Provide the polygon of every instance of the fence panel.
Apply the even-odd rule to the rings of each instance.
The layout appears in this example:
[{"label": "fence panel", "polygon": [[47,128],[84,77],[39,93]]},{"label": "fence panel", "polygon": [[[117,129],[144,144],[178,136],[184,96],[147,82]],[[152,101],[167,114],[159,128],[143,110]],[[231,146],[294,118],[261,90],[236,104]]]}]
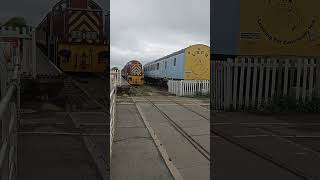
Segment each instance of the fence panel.
[{"label": "fence panel", "polygon": [[190,96],[198,94],[196,93],[206,94],[210,92],[210,81],[208,80],[169,80],[168,83],[168,92],[174,94],[178,96]]},{"label": "fence panel", "polygon": [[271,103],[275,96],[282,97],[289,95],[301,102],[311,101],[318,91],[317,87],[319,87],[318,83],[315,80],[319,73],[317,68],[319,65],[315,63],[314,59],[299,58],[297,59],[290,59],[254,57],[246,57],[244,58],[227,59],[227,61],[221,61],[217,60],[212,62],[214,68],[212,68],[213,88],[212,102],[215,110],[229,110],[232,108],[236,110],[241,110],[251,108],[260,108]]}]

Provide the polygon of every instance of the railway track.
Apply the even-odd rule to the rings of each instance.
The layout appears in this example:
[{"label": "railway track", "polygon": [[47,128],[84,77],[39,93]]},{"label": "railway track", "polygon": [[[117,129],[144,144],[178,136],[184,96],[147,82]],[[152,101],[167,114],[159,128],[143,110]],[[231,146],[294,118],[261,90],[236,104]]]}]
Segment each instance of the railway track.
[{"label": "railway track", "polygon": [[[85,78],[70,76],[65,79],[64,86],[61,95],[65,101],[66,105],[66,112],[58,112],[66,115],[56,117],[54,114],[37,112],[33,115],[30,114],[28,118],[21,128],[19,135],[26,137],[48,138],[53,138],[60,142],[59,139],[63,140],[72,138],[76,140],[81,138],[83,143],[81,152],[86,153],[90,156],[94,163],[101,179],[106,180],[109,178],[106,170],[110,170],[109,163],[109,156],[105,155],[108,150],[109,125],[108,118],[109,113],[107,110],[106,104],[102,104],[97,98],[94,93],[90,91],[90,81],[99,81],[96,84],[100,84],[97,91],[102,91],[105,89],[102,87],[108,83],[99,83],[105,80],[102,77],[98,76],[87,77]],[[82,116],[82,114],[90,114],[88,115]],[[54,154],[57,152],[50,152],[50,153]],[[100,94],[104,94],[108,94],[103,92]],[[70,147],[74,146],[70,143]]]},{"label": "railway track", "polygon": [[[102,86],[107,86],[107,83],[103,83],[104,82],[106,81],[106,77],[102,76],[103,75],[94,74],[94,78],[90,77],[90,78],[87,77],[83,78],[75,76],[70,76],[65,82],[65,98],[66,96],[68,103],[74,111],[76,109],[82,111],[96,111],[101,110],[105,112],[109,112],[107,110],[108,101],[104,98],[108,96],[107,95],[99,97],[94,97],[95,92],[89,92],[89,90],[81,84],[83,82],[88,83],[91,81],[95,81],[99,80],[99,81],[103,82],[96,87],[92,88],[92,89],[104,92],[108,92],[104,90],[108,89],[107,88]],[[88,86],[90,87],[90,83]]]},{"label": "railway track", "polygon": [[[191,136],[179,125],[171,118],[157,106],[149,99],[145,97],[144,97],[160,114],[169,121],[172,126],[194,147],[199,153],[209,161],[210,161],[210,152],[209,152],[199,143]],[[207,120],[209,119],[204,117],[204,116],[197,112],[189,108],[182,104],[172,100],[169,100],[187,109],[188,110],[193,112],[200,116],[205,118]],[[140,87],[131,86],[131,88],[136,89]],[[167,94],[161,94],[164,95],[169,95]]]},{"label": "railway track", "polygon": [[[290,164],[275,158],[275,157],[259,149],[240,140],[240,138],[225,132],[225,131],[218,128],[213,125],[214,126],[211,126],[210,130],[212,134],[225,140],[247,151],[281,168],[286,171],[291,173],[300,178],[306,180],[314,180],[314,177],[313,177],[302,170],[295,167]],[[248,125],[248,123],[244,123],[240,124],[240,123],[236,125]],[[234,123],[229,124],[234,126]],[[267,135],[270,136],[270,134]],[[275,136],[277,135],[272,135]]]},{"label": "railway track", "polygon": [[146,98],[145,99],[156,109],[157,109],[158,112],[171,123],[171,124],[182,136],[186,138],[191,145],[204,157],[209,161],[210,161],[210,153],[200,144],[191,136],[180,126],[171,118],[164,112],[151,101],[150,99]]}]

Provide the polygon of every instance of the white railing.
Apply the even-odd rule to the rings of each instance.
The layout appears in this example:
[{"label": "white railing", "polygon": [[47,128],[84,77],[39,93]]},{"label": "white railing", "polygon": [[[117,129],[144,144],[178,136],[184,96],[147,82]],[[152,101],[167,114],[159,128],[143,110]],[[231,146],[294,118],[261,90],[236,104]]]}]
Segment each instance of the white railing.
[{"label": "white railing", "polygon": [[178,96],[186,96],[200,94],[209,94],[210,90],[210,81],[208,80],[169,80],[168,83],[168,92],[174,94]]},{"label": "white railing", "polygon": [[2,125],[2,143],[0,147],[0,157],[1,179],[10,180],[18,179],[17,178],[17,128],[19,120],[20,102],[20,79],[19,75],[20,67],[20,59],[17,55],[19,50],[11,48],[9,43],[0,43],[0,64],[1,72],[0,70],[1,84],[1,91],[0,114],[0,118]]},{"label": "white railing", "polygon": [[120,74],[118,71],[114,71],[110,73],[110,159],[111,161],[112,153],[112,149],[113,141],[115,126],[115,122],[116,104],[117,86],[120,82],[121,81]]},{"label": "white railing", "polygon": [[110,71],[110,81],[117,86],[121,85],[122,82],[120,81],[122,81],[121,72],[120,70],[114,70]]},{"label": "white railing", "polygon": [[317,92],[319,94],[319,65],[316,65],[316,59],[298,58],[273,58],[251,57],[241,58],[229,59],[226,61],[212,61],[212,97],[211,101],[213,109],[220,110],[228,110],[231,108],[237,110],[253,108],[258,109],[265,105],[269,104],[275,97],[294,97],[298,101],[306,102],[311,100]]}]

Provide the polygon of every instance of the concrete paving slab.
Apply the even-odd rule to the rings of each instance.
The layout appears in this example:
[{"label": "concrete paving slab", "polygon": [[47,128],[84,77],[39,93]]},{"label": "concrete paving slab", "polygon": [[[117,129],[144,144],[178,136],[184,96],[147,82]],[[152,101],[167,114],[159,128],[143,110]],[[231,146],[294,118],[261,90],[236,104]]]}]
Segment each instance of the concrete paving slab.
[{"label": "concrete paving slab", "polygon": [[[65,179],[72,180],[85,179],[102,180],[96,165],[84,144],[81,136],[76,134],[71,136],[67,135],[54,135],[38,134],[33,132],[64,132],[71,133],[77,130],[76,129],[71,119],[66,116],[66,113],[57,113],[49,115],[50,118],[40,118],[44,115],[41,113],[33,117],[37,117],[37,121],[42,120],[38,124],[33,126],[29,125],[23,125],[20,130],[24,133],[19,133],[18,156],[18,179],[24,179],[28,180],[31,179],[38,180],[49,179],[47,180]],[[54,126],[54,125],[49,126],[45,124],[51,124],[56,122],[61,122],[62,124]],[[109,146],[107,142],[105,146]],[[27,121],[31,119],[24,119]]]},{"label": "concrete paving slab", "polygon": [[115,130],[115,134],[117,134],[118,135],[114,137],[114,141],[117,141],[125,139],[136,138],[142,137],[149,138],[150,136],[148,130],[144,128],[146,127],[140,128],[124,128],[116,127]]},{"label": "concrete paving slab", "polygon": [[128,105],[117,104],[116,109],[116,122],[115,120],[116,127],[145,127],[144,123],[141,121],[141,117],[140,116],[137,112],[136,108],[134,104],[126,104]]},{"label": "concrete paving slab", "polygon": [[206,151],[210,152],[210,135],[201,135],[199,136],[192,136],[193,140],[194,139],[202,146],[206,149]]},{"label": "concrete paving slab", "polygon": [[[167,106],[160,104],[156,104],[159,109],[166,113],[168,116],[177,121],[194,120],[192,121],[199,120],[204,120],[208,122],[208,120],[206,120],[202,117],[191,111],[179,105],[173,106]],[[209,126],[209,123],[208,124]]]},{"label": "concrete paving slab", "polygon": [[148,101],[143,97],[132,97],[133,102]]},{"label": "concrete paving slab", "polygon": [[155,179],[159,180],[166,179],[172,179],[171,175],[164,163],[161,156],[159,154],[157,149],[154,144],[152,139],[140,138],[135,138],[137,139],[132,139],[114,142],[113,149],[113,154],[111,163],[111,179],[118,180],[128,180]]},{"label": "concrete paving slab", "polygon": [[184,128],[184,129],[188,134],[192,136],[205,135],[210,135],[210,126],[205,126],[203,127],[196,127]]},{"label": "concrete paving slab", "polygon": [[213,169],[211,177],[215,180],[224,180],[228,179],[233,180],[270,180],[274,179],[285,180],[302,180],[300,178],[287,171],[286,171],[275,165],[243,149],[220,138],[211,138],[213,159],[212,169]]},{"label": "concrete paving slab", "polygon": [[[190,168],[191,173],[198,174],[197,170],[189,167],[208,166],[209,168],[209,161],[198,152],[180,133],[176,131],[174,127],[171,126],[167,119],[164,118],[158,110],[149,103],[136,103],[142,111],[143,116],[149,122],[166,150],[169,156],[174,164],[178,169],[185,168]],[[185,174],[180,174],[183,176]],[[200,174],[198,179],[200,179]]]},{"label": "concrete paving slab", "polygon": [[[196,179],[203,180],[209,180],[210,178],[210,166],[206,165],[204,166],[199,166],[187,168],[180,169],[180,172],[185,175],[183,176],[184,180],[198,180]],[[193,173],[194,171],[198,172],[197,174]]]},{"label": "concrete paving slab", "polygon": [[166,179],[170,180],[173,179],[169,170],[166,165],[153,140],[143,122],[135,106],[136,105],[125,105],[117,104],[117,110],[115,126],[115,135],[113,145],[111,165],[111,179],[120,180],[128,180],[126,179],[135,180],[162,180]]},{"label": "concrete paving slab", "polygon": [[187,107],[200,114],[206,118],[208,120],[210,120],[210,110],[199,105],[184,105]]},{"label": "concrete paving slab", "polygon": [[71,114],[70,112],[70,117],[77,123],[81,124],[82,123],[104,123],[108,122],[108,117],[106,113],[100,112],[72,112]]}]

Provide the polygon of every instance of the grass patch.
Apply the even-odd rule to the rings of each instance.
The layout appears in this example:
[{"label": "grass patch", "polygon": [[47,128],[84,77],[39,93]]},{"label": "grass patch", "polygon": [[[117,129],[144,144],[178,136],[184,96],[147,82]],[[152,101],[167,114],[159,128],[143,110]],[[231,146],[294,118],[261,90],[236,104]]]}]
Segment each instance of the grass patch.
[{"label": "grass patch", "polygon": [[210,93],[204,93],[197,91],[199,92],[197,92],[193,95],[186,95],[183,97],[197,98],[210,98]]}]

